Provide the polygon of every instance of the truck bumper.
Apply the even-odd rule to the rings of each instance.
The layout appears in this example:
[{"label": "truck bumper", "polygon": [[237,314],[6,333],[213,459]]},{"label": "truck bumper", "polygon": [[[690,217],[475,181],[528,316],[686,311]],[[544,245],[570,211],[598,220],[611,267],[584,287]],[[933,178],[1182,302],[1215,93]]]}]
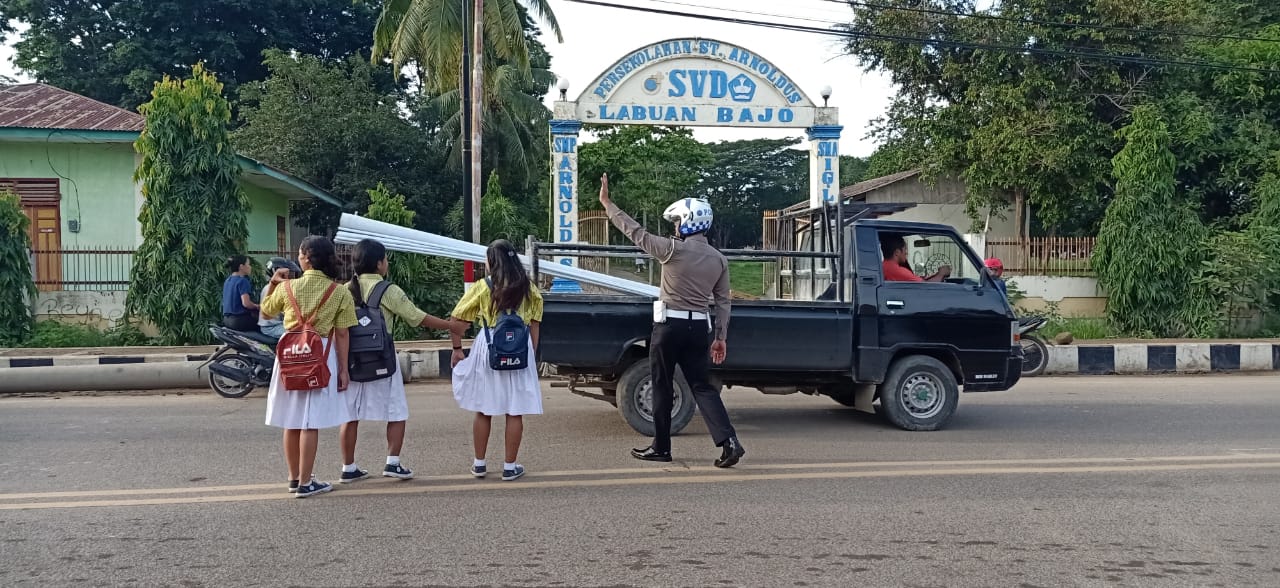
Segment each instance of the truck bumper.
[{"label": "truck bumper", "polygon": [[1006,365],[1004,382],[997,382],[967,383],[964,387],[964,392],[984,392],[1009,390],[1020,381],[1023,361],[1023,353],[1020,346],[1012,349]]}]

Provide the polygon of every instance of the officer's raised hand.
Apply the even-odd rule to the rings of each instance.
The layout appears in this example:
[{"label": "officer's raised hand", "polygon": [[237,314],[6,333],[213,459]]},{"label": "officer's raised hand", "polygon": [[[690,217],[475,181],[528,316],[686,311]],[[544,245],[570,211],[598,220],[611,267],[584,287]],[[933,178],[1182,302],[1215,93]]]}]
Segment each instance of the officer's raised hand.
[{"label": "officer's raised hand", "polygon": [[610,202],[608,179],[607,172],[601,176],[599,195],[599,202],[603,205],[608,205]]}]

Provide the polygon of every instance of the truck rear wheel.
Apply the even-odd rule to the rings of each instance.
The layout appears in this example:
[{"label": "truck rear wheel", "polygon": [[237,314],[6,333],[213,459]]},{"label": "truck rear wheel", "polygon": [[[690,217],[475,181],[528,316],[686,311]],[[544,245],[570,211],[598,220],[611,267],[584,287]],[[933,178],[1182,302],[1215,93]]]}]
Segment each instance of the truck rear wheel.
[{"label": "truck rear wheel", "polygon": [[[631,427],[640,434],[651,437],[656,433],[653,421],[653,391],[649,360],[645,358],[634,363],[625,370],[619,380],[616,395],[616,404],[622,416]],[[695,408],[691,389],[677,367],[672,413],[671,434],[676,435],[685,428],[692,419]]]},{"label": "truck rear wheel", "polygon": [[889,422],[902,429],[912,431],[931,431],[940,429],[949,421],[957,408],[959,391],[955,377],[947,366],[935,358],[921,355],[914,355],[898,359],[891,367],[880,389],[881,410]]}]

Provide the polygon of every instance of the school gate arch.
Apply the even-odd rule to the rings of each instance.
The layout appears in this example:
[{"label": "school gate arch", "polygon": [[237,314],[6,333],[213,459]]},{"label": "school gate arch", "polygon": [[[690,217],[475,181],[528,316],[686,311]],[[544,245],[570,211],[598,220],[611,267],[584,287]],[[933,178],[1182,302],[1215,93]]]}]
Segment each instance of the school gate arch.
[{"label": "school gate arch", "polygon": [[[757,53],[731,43],[702,38],[677,38],[649,44],[625,55],[588,85],[575,101],[568,101],[563,90],[554,107],[551,129],[551,179],[554,216],[554,244],[571,244],[579,242],[578,201],[578,139],[583,123],[618,124],[651,124],[699,127],[784,128],[804,129],[810,141],[810,207],[816,209],[837,201],[839,190],[839,140],[842,129],[836,107],[816,106],[797,82]],[[574,266],[574,258],[561,256],[555,262]],[[557,285],[572,288],[577,285],[565,281]]]}]

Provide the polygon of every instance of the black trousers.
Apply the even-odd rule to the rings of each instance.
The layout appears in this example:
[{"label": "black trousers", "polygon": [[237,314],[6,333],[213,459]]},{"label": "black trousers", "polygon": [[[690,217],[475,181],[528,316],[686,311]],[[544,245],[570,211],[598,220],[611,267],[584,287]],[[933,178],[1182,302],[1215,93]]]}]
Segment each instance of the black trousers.
[{"label": "black trousers", "polygon": [[257,317],[252,314],[230,315],[223,315],[223,323],[225,327],[238,331],[249,332],[254,332],[259,330]]},{"label": "black trousers", "polygon": [[694,400],[716,445],[721,446],[731,437],[736,435],[717,387],[710,384],[710,347],[712,340],[709,323],[705,320],[668,319],[666,323],[655,324],[649,347],[652,384],[655,433],[653,448],[660,452],[671,452],[671,414],[674,398],[675,367],[679,366],[691,388]]}]

